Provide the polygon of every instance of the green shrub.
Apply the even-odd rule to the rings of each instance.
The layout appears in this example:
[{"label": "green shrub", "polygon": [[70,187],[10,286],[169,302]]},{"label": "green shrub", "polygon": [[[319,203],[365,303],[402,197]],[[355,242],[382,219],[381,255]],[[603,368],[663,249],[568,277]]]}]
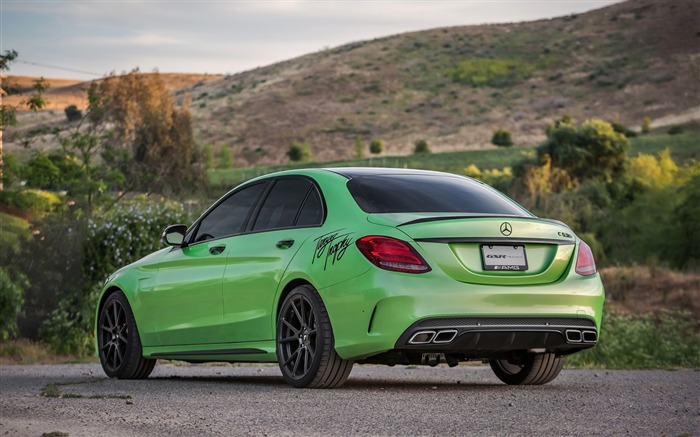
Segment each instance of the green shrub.
[{"label": "green shrub", "polygon": [[695,329],[693,316],[689,313],[678,312],[674,313],[665,312],[658,315],[648,314],[629,315],[608,311],[604,313],[600,339],[596,347],[567,357],[567,365],[575,367],[627,368],[700,368],[700,336]]},{"label": "green shrub", "polygon": [[499,128],[494,131],[491,141],[493,145],[504,147],[512,147],[513,143],[510,130]]},{"label": "green shrub", "polygon": [[42,326],[41,337],[59,353],[82,355],[92,353],[94,342],[94,334],[93,329],[97,298],[105,279],[116,270],[164,247],[160,239],[163,230],[170,224],[191,222],[181,206],[165,201],[150,201],[143,199],[137,199],[129,203],[120,204],[108,213],[101,216],[97,215],[87,225],[87,236],[83,251],[83,286],[75,292],[65,297],[51,313]]},{"label": "green shrub", "polygon": [[382,153],[385,144],[383,140],[377,139],[375,139],[371,141],[369,145],[369,149],[370,153],[377,155]]},{"label": "green shrub", "polygon": [[427,154],[431,153],[429,146],[426,140],[422,139],[418,140],[414,143],[414,154]]},{"label": "green shrub", "polygon": [[611,123],[611,127],[612,125],[614,131],[620,133],[624,135],[628,138],[632,138],[637,136],[636,132],[630,129],[625,125],[622,123],[618,121],[614,121]]},{"label": "green shrub", "polygon": [[5,269],[0,268],[0,340],[5,341],[18,335],[17,318],[21,316],[24,300],[23,296],[27,283],[26,277],[20,274],[14,280]]},{"label": "green shrub", "polygon": [[23,189],[19,190],[10,190],[0,191],[0,203],[14,209],[20,210],[35,215],[41,216],[51,212],[56,211],[63,202],[62,196],[56,193],[32,189]]},{"label": "green shrub", "polygon": [[469,85],[476,87],[486,86],[489,87],[506,87],[517,83],[527,78],[531,74],[534,69],[531,65],[526,62],[518,60],[500,59],[487,59],[481,58],[462,61],[452,72],[452,77],[455,82]]},{"label": "green shrub", "polygon": [[683,133],[684,131],[683,127],[679,125],[675,125],[668,129],[668,134],[671,135],[677,135]]},{"label": "green shrub", "polygon": [[143,199],[138,199],[129,203],[118,205],[104,217],[97,217],[88,224],[87,239],[84,250],[84,261],[83,270],[86,286],[90,288],[94,285],[100,286],[109,274],[121,267],[137,260],[150,253],[164,247],[160,238],[164,229],[169,225],[181,223],[186,224],[191,222],[181,205],[165,201],[151,201]]},{"label": "green shrub", "polygon": [[82,111],[78,109],[76,105],[70,105],[64,109],[65,114],[68,121],[71,122],[77,121],[81,120],[83,116]]},{"label": "green shrub", "polygon": [[309,162],[312,158],[312,154],[310,146],[306,143],[297,142],[293,142],[290,146],[288,150],[287,155],[292,162]]},{"label": "green shrub", "polygon": [[231,168],[233,165],[233,157],[231,151],[229,147],[223,144],[219,152],[219,163],[218,168],[225,169]]},{"label": "green shrub", "polygon": [[651,130],[651,118],[645,116],[642,120],[641,130],[643,134],[649,134]]},{"label": "green shrub", "polygon": [[60,177],[60,170],[51,160],[47,154],[42,149],[34,153],[25,166],[23,170],[23,175],[26,180],[27,186],[35,188],[58,188],[58,184]]}]

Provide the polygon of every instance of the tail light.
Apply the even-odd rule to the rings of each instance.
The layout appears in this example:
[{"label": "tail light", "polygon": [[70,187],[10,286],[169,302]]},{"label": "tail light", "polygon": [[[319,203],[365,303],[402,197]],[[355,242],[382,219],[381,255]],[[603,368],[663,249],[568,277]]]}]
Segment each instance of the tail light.
[{"label": "tail light", "polygon": [[431,268],[418,252],[408,243],[394,238],[379,236],[367,236],[357,240],[356,244],[361,253],[373,264],[382,269],[393,271],[409,273],[425,273],[431,271]]},{"label": "tail light", "polygon": [[581,241],[579,244],[579,249],[576,264],[576,273],[583,276],[592,275],[596,273],[597,271],[594,259],[592,252],[590,248],[585,242]]}]

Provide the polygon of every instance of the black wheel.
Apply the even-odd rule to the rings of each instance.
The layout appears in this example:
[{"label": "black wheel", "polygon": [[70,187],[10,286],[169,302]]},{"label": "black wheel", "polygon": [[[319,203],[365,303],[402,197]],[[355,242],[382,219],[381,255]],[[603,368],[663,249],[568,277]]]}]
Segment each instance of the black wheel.
[{"label": "black wheel", "polygon": [[277,319],[277,355],[281,371],[286,381],[294,387],[323,388],[332,388],[341,386],[347,379],[352,369],[353,362],[342,358],[336,353],[331,325],[325,306],[314,288],[304,284],[292,290],[284,300]]},{"label": "black wheel", "polygon": [[100,311],[97,336],[100,360],[104,371],[110,378],[131,379],[140,379],[147,378],[153,370],[156,360],[144,358],[142,354],[142,347],[134,317],[127,299],[122,292],[116,292],[109,295]]},{"label": "black wheel", "polygon": [[562,369],[564,361],[564,357],[558,357],[552,353],[545,353],[537,354],[529,353],[507,359],[502,359],[490,360],[490,365],[493,371],[500,380],[509,385],[538,385],[545,384],[555,379]]}]

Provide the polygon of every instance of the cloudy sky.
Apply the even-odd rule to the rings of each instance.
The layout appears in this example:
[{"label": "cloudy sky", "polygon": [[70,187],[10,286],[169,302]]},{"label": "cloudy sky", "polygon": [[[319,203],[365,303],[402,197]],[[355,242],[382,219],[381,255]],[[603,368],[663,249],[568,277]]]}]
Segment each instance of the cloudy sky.
[{"label": "cloudy sky", "polygon": [[155,0],[132,1],[128,0],[0,0],[0,51],[16,49],[21,57],[11,67],[10,74],[66,78],[90,79],[114,71],[118,73],[138,67],[143,71],[210,73],[231,74],[350,42],[436,27],[503,22],[526,21],[583,12],[615,3],[615,0],[489,0],[409,1],[355,0],[351,1],[325,0],[250,1],[218,0],[201,1]]}]

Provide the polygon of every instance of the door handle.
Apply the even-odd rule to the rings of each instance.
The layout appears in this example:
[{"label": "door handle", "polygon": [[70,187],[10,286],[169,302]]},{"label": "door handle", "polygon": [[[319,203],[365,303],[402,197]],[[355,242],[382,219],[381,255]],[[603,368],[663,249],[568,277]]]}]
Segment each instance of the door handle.
[{"label": "door handle", "polygon": [[219,246],[214,246],[209,248],[209,252],[214,255],[216,255],[221,254],[224,250],[226,246],[224,245],[217,245]]},{"label": "door handle", "polygon": [[294,244],[295,240],[291,239],[287,239],[285,240],[281,240],[276,243],[276,247],[281,249],[290,247]]}]

